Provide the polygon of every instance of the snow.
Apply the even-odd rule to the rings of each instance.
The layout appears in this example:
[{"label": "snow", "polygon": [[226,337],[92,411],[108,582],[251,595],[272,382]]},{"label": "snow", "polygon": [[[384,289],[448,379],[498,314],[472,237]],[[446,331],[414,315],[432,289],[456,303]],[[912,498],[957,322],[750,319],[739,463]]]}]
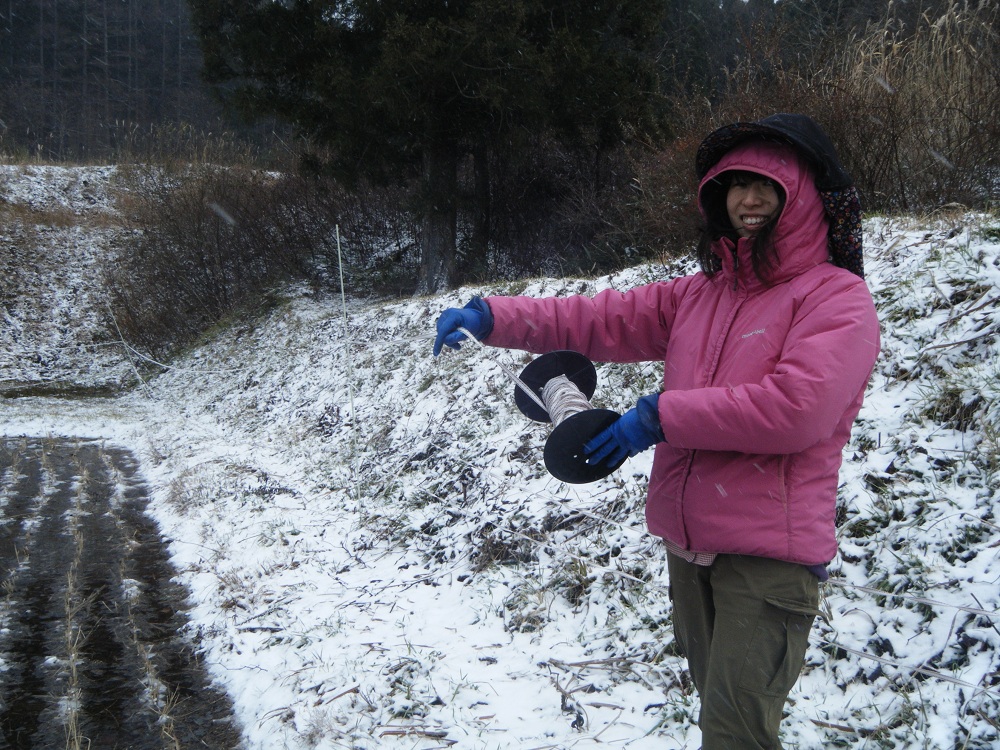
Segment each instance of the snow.
[{"label": "snow", "polygon": [[[664,551],[645,531],[641,510],[651,456],[643,453],[604,481],[568,486],[549,476],[541,461],[547,428],[518,413],[504,366],[519,372],[530,356],[468,345],[432,358],[430,336],[437,313],[478,293],[509,293],[515,286],[499,284],[409,300],[349,300],[299,287],[283,290],[286,301],[257,322],[224,330],[133,391],[117,397],[2,399],[0,407],[2,435],[97,437],[135,452],[151,492],[150,510],[169,542],[178,579],[190,590],[189,636],[202,649],[214,679],[232,695],[247,750],[325,748],[699,748],[698,703],[672,640]],[[922,218],[870,218],[866,223],[869,281],[883,320],[884,349],[845,457],[840,494],[840,553],[823,596],[832,620],[815,624],[805,670],[792,694],[783,728],[785,748],[987,748],[999,745],[997,623],[1000,533],[993,514],[1000,463],[997,358],[1000,290],[1000,219],[969,212]],[[44,289],[45,305],[65,321],[57,332],[30,301],[4,297],[3,383],[75,379],[82,385],[106,386],[131,372],[127,351],[107,333],[94,271],[102,254],[114,251],[114,234],[97,226],[85,233],[49,232],[66,272]],[[82,191],[102,197],[113,171],[4,169],[0,192],[10,204],[50,205]],[[622,412],[657,384],[658,366],[600,365],[595,405]],[[516,291],[538,296],[624,288],[685,270],[645,265],[600,279],[536,279]]]}]

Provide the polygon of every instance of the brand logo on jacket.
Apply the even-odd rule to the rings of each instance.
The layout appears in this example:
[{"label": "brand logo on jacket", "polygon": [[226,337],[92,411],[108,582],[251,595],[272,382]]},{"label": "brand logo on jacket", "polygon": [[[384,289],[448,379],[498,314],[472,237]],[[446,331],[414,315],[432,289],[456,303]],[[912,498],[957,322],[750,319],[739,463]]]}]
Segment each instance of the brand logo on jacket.
[{"label": "brand logo on jacket", "polygon": [[760,328],[749,332],[742,335],[741,338],[745,339],[753,336],[765,333],[766,329],[764,328]]}]

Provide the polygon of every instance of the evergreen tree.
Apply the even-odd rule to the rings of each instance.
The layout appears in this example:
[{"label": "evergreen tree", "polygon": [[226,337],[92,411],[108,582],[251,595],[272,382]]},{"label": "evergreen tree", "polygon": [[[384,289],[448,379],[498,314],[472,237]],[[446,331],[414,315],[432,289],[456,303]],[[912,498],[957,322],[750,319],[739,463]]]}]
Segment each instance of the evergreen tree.
[{"label": "evergreen tree", "polygon": [[606,148],[637,132],[656,128],[656,68],[652,53],[665,8],[662,0],[461,0],[287,0],[246,3],[235,0],[188,0],[203,44],[207,76],[230,102],[252,116],[274,115],[290,121],[302,133],[330,147],[341,175],[389,180],[419,176],[422,187],[416,207],[421,223],[422,279],[418,290],[428,292],[448,287],[455,279],[457,176],[460,159],[469,154],[476,160],[481,193],[489,193],[484,156],[495,143],[510,144],[526,133],[547,133],[571,145]]},{"label": "evergreen tree", "polygon": [[167,123],[209,127],[218,120],[218,106],[196,81],[202,60],[191,34],[188,9],[182,0],[0,0],[0,146],[51,159],[107,158],[116,155],[133,135]]}]

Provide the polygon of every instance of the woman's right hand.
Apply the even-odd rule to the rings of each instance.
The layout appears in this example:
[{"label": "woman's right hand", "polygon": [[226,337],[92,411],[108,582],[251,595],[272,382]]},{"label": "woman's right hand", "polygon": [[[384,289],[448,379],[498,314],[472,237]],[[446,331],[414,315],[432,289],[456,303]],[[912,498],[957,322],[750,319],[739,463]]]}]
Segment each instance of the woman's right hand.
[{"label": "woman's right hand", "polygon": [[436,325],[437,335],[434,344],[433,355],[438,357],[444,345],[456,350],[460,348],[460,342],[467,338],[466,334],[458,329],[464,329],[480,341],[487,337],[493,328],[493,317],[489,307],[483,299],[475,297],[463,308],[448,308],[439,315]]}]

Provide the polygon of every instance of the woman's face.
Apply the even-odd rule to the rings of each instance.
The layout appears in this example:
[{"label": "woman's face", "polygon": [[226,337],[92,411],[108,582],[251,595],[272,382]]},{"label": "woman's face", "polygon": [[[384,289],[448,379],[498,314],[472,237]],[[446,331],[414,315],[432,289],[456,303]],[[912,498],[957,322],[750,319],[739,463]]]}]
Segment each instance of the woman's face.
[{"label": "woman's face", "polygon": [[771,221],[775,220],[781,212],[782,204],[778,188],[772,180],[761,175],[747,172],[736,172],[731,179],[726,202],[728,215],[733,228],[740,237],[750,237]]}]

